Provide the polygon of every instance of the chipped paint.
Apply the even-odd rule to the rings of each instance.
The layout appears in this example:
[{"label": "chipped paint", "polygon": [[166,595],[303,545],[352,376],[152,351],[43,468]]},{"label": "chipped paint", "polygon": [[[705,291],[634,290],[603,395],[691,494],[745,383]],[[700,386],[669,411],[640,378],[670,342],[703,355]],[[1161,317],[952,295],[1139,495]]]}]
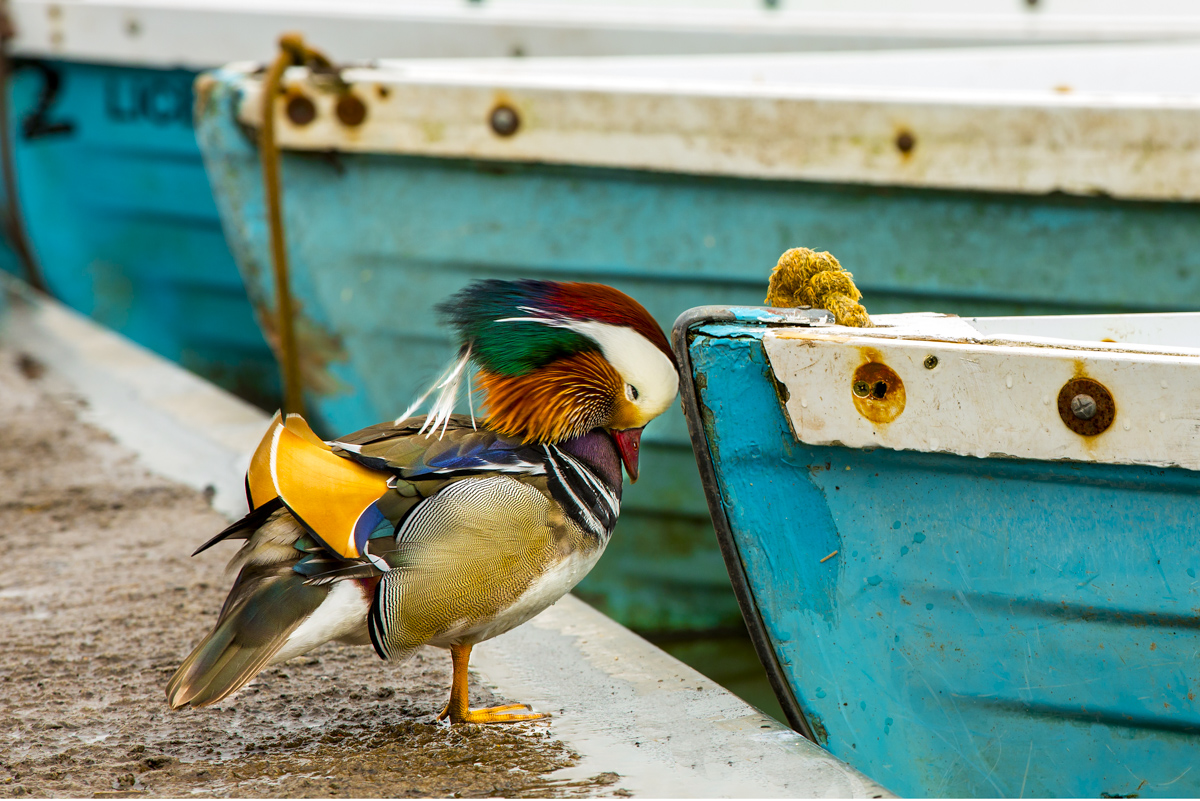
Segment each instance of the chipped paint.
[{"label": "chipped paint", "polygon": [[[1153,328],[1147,316],[1137,322],[1143,334],[1117,347],[1096,339],[1067,348],[1022,346],[1014,321],[978,326],[999,341],[983,343],[949,333],[972,323],[932,317],[880,315],[877,328],[822,339],[829,329],[777,329],[750,318],[720,325],[697,322],[688,348],[694,371],[706,374],[696,393],[710,414],[696,441],[697,452],[710,455],[723,549],[739,555],[747,618],[761,620],[776,673],[826,747],[905,797],[995,797],[1196,796],[1200,788],[1194,765],[1200,721],[1194,655],[1200,647],[1200,587],[1194,537],[1200,470],[1098,463],[1126,420],[1159,424],[1156,402],[1170,391],[1196,397],[1182,373],[1155,383],[1142,362],[1185,361],[1183,354],[1131,353],[1139,340],[1147,351],[1170,347],[1169,328],[1194,344],[1199,314]],[[905,377],[907,410],[881,433],[892,434],[913,418],[949,417],[946,428],[926,427],[930,437],[973,419],[958,408],[1004,411],[987,399],[1022,395],[1043,406],[1034,384],[1046,380],[1045,424],[1069,440],[1083,440],[1060,422],[1054,394],[1081,373],[1104,380],[1121,402],[1119,422],[1076,459],[992,458],[927,451],[916,437],[905,445],[814,443],[793,437],[829,397],[844,404],[844,417],[874,431],[847,400],[846,384],[861,365],[886,363]],[[963,429],[979,443],[1007,436],[1013,421],[994,413]],[[1078,320],[1077,333],[1133,329],[1131,319]],[[1031,321],[1029,330],[1070,332],[1070,318]],[[770,386],[777,377],[788,381],[791,399],[785,409]],[[1162,434],[1194,444],[1194,410],[1188,428]],[[828,597],[817,588],[833,574],[837,578]],[[923,366],[932,349],[939,358],[934,370]],[[762,375],[763,356],[769,356],[774,375]],[[1131,360],[1110,372],[1105,359]],[[794,353],[793,372],[778,356]],[[823,360],[823,352],[845,355],[842,361]]]},{"label": "chipped paint", "polygon": [[[352,129],[333,123],[279,129],[280,147],[301,150],[327,150],[580,165],[710,175],[1028,193],[1060,192],[1148,200],[1199,200],[1200,191],[1200,84],[1171,93],[1100,88],[1087,92],[1030,91],[1028,77],[1014,78],[1013,85],[978,89],[980,74],[994,75],[996,54],[956,54],[912,63],[900,55],[894,68],[912,73],[907,82],[855,85],[833,78],[824,83],[804,80],[822,62],[805,55],[776,55],[755,62],[697,58],[687,79],[650,62],[610,73],[528,61],[485,67],[469,63],[380,62],[378,66],[342,70],[345,81],[388,87],[405,102],[384,104],[367,94],[368,123]],[[1064,50],[1036,67],[1050,71],[1077,67],[1079,59],[1121,58],[1148,74],[1193,65],[1199,45],[1191,49]],[[489,123],[493,110],[513,108],[521,122],[519,135],[497,135]],[[246,66],[247,98],[239,113],[244,123],[258,124],[257,80]],[[318,85],[323,77],[296,70],[295,79]],[[843,71],[868,71],[869,61],[842,64]],[[1031,69],[1017,59],[1007,66],[1018,77]],[[443,132],[436,140],[426,133],[432,122]]]},{"label": "chipped paint", "polygon": [[[778,381],[787,388],[785,406],[797,440],[816,445],[839,443],[849,447],[875,447],[976,456],[1074,460],[1200,469],[1200,455],[1193,446],[1196,430],[1194,397],[1200,394],[1200,314],[1175,316],[1169,323],[1171,340],[1147,331],[1146,344],[1068,338],[1070,330],[1060,330],[1058,339],[1021,335],[1021,325],[1041,331],[1049,318],[1028,318],[1008,322],[1014,333],[1003,337],[983,335],[989,321],[918,315],[879,315],[874,329],[827,327],[770,329],[762,336]],[[1093,417],[1082,421],[1070,409],[1073,397],[1089,395],[1097,406]],[[937,343],[935,370],[925,367],[933,343]],[[1069,317],[1055,318],[1060,329],[1069,329]],[[1112,316],[1110,326],[1121,326],[1121,316]]]},{"label": "chipped paint", "polygon": [[864,361],[854,372],[851,383],[851,396],[854,406],[863,417],[878,425],[890,424],[904,411],[906,396],[903,382],[896,372],[882,361],[882,354],[872,348],[859,348]]}]

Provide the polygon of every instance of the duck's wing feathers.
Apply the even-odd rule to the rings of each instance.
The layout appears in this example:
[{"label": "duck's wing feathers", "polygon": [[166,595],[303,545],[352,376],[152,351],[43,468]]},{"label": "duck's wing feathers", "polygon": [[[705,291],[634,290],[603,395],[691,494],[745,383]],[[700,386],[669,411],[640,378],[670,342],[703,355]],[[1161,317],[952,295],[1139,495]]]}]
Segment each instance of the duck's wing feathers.
[{"label": "duck's wing feathers", "polygon": [[540,475],[546,471],[538,448],[477,426],[468,416],[454,415],[443,434],[419,433],[423,417],[411,418],[398,424],[386,423],[370,427],[330,442],[333,452],[374,470],[390,472],[399,479],[413,480],[449,478],[486,473]]},{"label": "duck's wing feathers", "polygon": [[[367,543],[394,534],[415,505],[438,491],[445,483],[459,478],[494,473],[535,476],[546,473],[539,449],[478,427],[471,418],[455,415],[441,436],[420,433],[423,417],[372,426],[328,443],[322,441],[299,415],[276,415],[251,460],[246,482],[250,513],[201,545],[197,553],[224,539],[247,539],[277,509],[285,506],[325,551],[296,566],[298,571],[312,577],[329,574],[333,567],[352,568],[338,561],[372,562],[377,570],[388,569],[372,555],[381,549]],[[359,568],[344,577],[365,572]]]}]

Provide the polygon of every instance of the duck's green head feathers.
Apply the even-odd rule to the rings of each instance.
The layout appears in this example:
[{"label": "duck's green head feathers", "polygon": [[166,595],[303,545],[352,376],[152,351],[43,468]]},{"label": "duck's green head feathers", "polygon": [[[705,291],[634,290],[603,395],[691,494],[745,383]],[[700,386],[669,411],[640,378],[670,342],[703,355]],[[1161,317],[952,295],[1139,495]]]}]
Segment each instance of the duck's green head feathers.
[{"label": "duck's green head feathers", "polygon": [[558,359],[588,350],[598,350],[598,344],[580,333],[544,322],[553,318],[560,303],[552,303],[557,285],[542,281],[514,281],[489,280],[474,283],[438,306],[438,312],[457,330],[463,347],[470,346],[474,362],[482,368],[508,376],[525,375]]},{"label": "duck's green head feathers", "polygon": [[496,430],[531,441],[554,442],[598,428],[621,430],[640,428],[667,408],[675,397],[678,380],[675,358],[661,328],[644,307],[620,291],[604,285],[531,280],[509,281],[492,279],[474,283],[438,306],[438,311],[457,332],[460,343],[460,362],[437,384],[444,389],[430,414],[434,427],[449,414],[454,402],[445,393],[466,373],[468,361],[478,368],[479,380],[489,412],[486,422]]}]

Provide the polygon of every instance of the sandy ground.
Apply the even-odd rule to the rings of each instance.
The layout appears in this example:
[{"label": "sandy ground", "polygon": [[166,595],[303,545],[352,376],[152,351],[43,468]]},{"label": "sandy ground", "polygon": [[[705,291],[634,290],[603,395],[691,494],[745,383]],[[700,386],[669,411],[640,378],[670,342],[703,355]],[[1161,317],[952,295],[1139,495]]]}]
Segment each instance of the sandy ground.
[{"label": "sandy ground", "polygon": [[[554,780],[549,773],[578,759],[540,723],[485,727],[447,727],[433,721],[449,690],[448,654],[430,648],[402,667],[386,665],[369,649],[326,646],[267,672],[237,697],[212,708],[172,712],[165,706],[164,686],[182,658],[212,624],[230,581],[223,568],[235,547],[222,545],[192,559],[189,552],[225,524],[203,495],[150,474],[107,436],[75,419],[81,401],[69,399],[33,359],[0,348],[0,738],[0,796],[538,796],[625,795],[614,772],[583,781]],[[509,702],[481,688],[473,676],[473,705]]]}]

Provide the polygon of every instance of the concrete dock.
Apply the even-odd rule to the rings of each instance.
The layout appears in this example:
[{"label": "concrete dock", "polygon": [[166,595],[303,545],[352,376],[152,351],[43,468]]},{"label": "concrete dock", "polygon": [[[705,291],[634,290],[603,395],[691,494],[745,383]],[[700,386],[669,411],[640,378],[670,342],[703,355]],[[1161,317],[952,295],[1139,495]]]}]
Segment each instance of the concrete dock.
[{"label": "concrete dock", "polygon": [[[0,433],[23,448],[0,459],[0,509],[12,518],[6,548],[31,560],[28,567],[0,574],[0,613],[13,622],[0,637],[17,689],[1,706],[13,745],[0,763],[0,795],[463,795],[754,797],[884,797],[887,791],[815,745],[577,599],[568,596],[530,623],[474,649],[472,684],[481,699],[514,699],[553,714],[548,721],[465,734],[432,722],[448,686],[445,654],[429,648],[402,671],[380,662],[369,649],[325,647],[273,670],[237,697],[210,709],[171,713],[161,687],[193,641],[210,625],[230,580],[220,570],[233,549],[186,558],[222,521],[244,513],[243,475],[249,454],[263,433],[269,415],[6,278],[0,292]],[[86,496],[94,508],[105,493],[105,479],[149,502],[123,501],[100,514],[74,513],[70,498]],[[134,624],[104,605],[127,596],[139,611]],[[138,636],[119,636],[120,619],[140,627]],[[102,565],[113,553],[146,560]],[[32,433],[43,421],[49,428],[40,440]]]}]

